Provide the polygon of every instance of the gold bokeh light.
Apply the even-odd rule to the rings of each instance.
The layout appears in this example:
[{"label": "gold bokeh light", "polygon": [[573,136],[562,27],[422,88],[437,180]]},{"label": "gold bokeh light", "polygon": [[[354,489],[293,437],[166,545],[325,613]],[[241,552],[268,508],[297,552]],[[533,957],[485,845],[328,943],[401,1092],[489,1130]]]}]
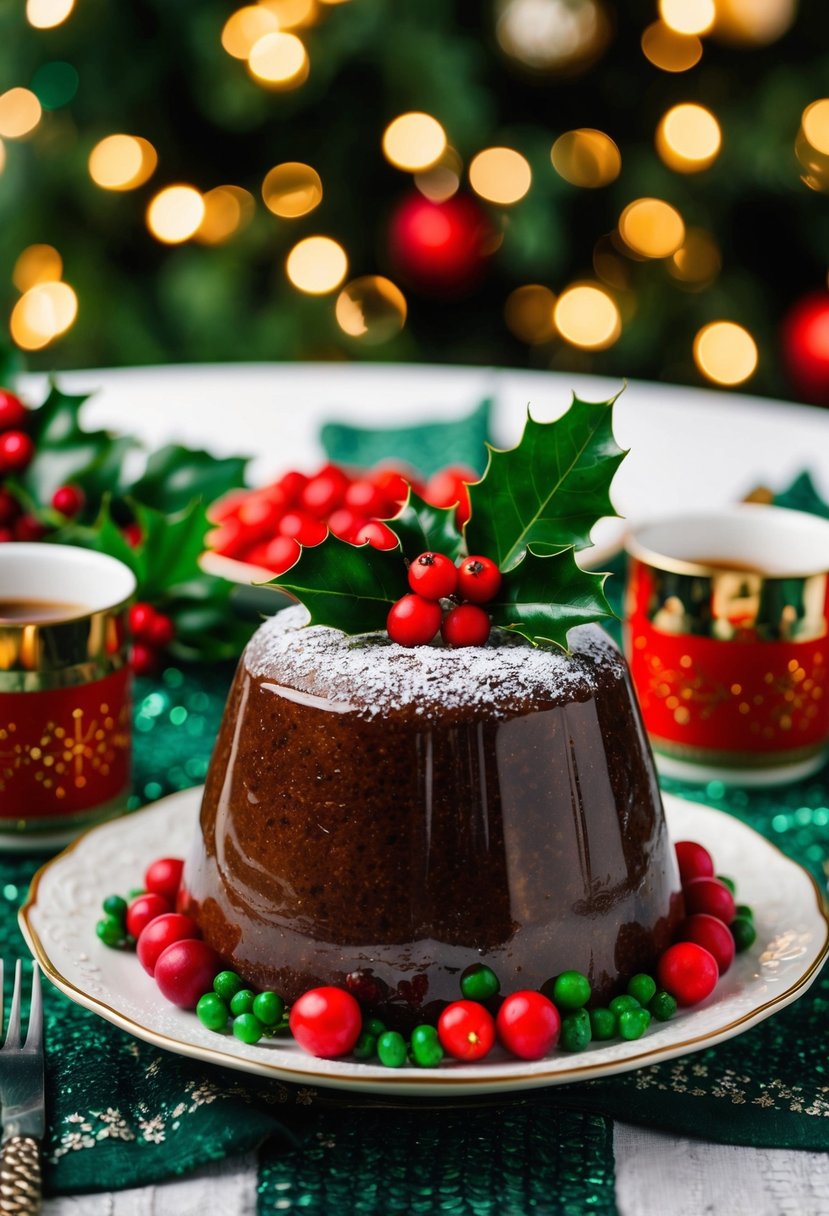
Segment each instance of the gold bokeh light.
[{"label": "gold bokeh light", "polygon": [[77,315],[78,303],[75,292],[68,284],[61,282],[46,282],[35,285],[24,293],[15,305],[10,318],[10,332],[15,343],[23,350],[38,350],[45,347],[71,327]]},{"label": "gold bokeh light", "polygon": [[300,162],[284,162],[270,170],[263,181],[262,190],[263,199],[269,210],[282,218],[295,218],[308,214],[317,207],[322,200],[323,192],[322,182],[318,172],[308,165]]},{"label": "gold bokeh light", "polygon": [[683,244],[665,264],[670,275],[689,290],[698,291],[711,284],[719,274],[722,262],[720,249],[712,235],[703,228],[688,228],[686,232]]},{"label": "gold bokeh light", "polygon": [[46,244],[33,244],[24,249],[16,259],[12,274],[12,281],[17,290],[24,293],[39,283],[59,281],[63,272],[63,263],[60,253],[53,246]]},{"label": "gold bokeh light", "polygon": [[336,302],[335,313],[338,324],[345,333],[367,345],[379,345],[391,339],[403,329],[407,314],[407,305],[404,295],[394,283],[384,276],[368,275],[352,280],[341,291]]},{"label": "gold bokeh light", "polygon": [[35,94],[28,89],[16,86],[0,95],[0,137],[11,138],[21,138],[31,133],[38,125],[42,116],[41,104]]},{"label": "gold bokeh light", "polygon": [[728,386],[740,385],[753,374],[758,364],[758,348],[751,334],[740,325],[727,321],[717,321],[704,326],[696,335],[693,346],[693,353],[696,366],[705,377],[715,383]]},{"label": "gold bokeh light", "polygon": [[703,47],[699,38],[695,35],[680,34],[662,21],[657,21],[649,25],[642,34],[641,45],[643,53],[652,64],[661,70],[673,73],[686,71],[695,66],[702,57]]},{"label": "gold bokeh light", "polygon": [[507,298],[504,309],[505,323],[512,334],[522,342],[532,345],[540,344],[550,340],[555,335],[555,325],[553,317],[556,298],[553,292],[545,286],[538,284],[527,284],[514,289]]},{"label": "gold bokeh light", "polygon": [[621,169],[621,155],[615,142],[602,131],[589,128],[581,128],[565,132],[556,140],[551,149],[551,161],[558,174],[573,185],[585,188],[597,188],[607,185],[618,177]]},{"label": "gold bokeh light", "polygon": [[53,28],[59,25],[68,18],[74,7],[75,0],[27,0],[26,7],[26,16],[28,21],[34,28],[43,29]]},{"label": "gold bokeh light", "polygon": [[203,195],[204,215],[194,235],[194,239],[200,243],[208,245],[217,245],[223,243],[249,223],[253,216],[255,208],[253,196],[246,189],[233,185],[223,185],[209,190]]},{"label": "gold bokeh light", "polygon": [[676,32],[687,35],[699,35],[707,33],[712,27],[716,18],[716,9],[714,0],[659,0],[659,13],[663,22]]},{"label": "gold bokeh light", "polygon": [[316,0],[260,0],[260,5],[269,11],[276,17],[279,29],[288,30],[307,27],[314,24],[318,16],[318,12]]},{"label": "gold bokeh light", "polygon": [[663,258],[672,256],[683,244],[685,233],[684,223],[679,213],[666,202],[653,198],[643,198],[631,202],[623,211],[619,220],[619,233],[626,245],[637,254],[646,258]]},{"label": "gold bokeh light", "polygon": [[2,173],[5,167],[6,161],[6,155],[5,146],[1,138],[0,140],[0,173]]},{"label": "gold bokeh light", "polygon": [[469,180],[473,191],[489,202],[504,206],[516,203],[526,195],[530,188],[532,177],[530,165],[523,155],[510,147],[492,147],[479,152],[469,164]]},{"label": "gold bokeh light", "polygon": [[286,273],[292,284],[300,290],[309,294],[325,294],[339,287],[345,278],[348,267],[348,260],[344,248],[333,239],[323,236],[311,236],[300,241],[291,249],[286,260]]},{"label": "gold bokeh light", "polygon": [[447,139],[443,126],[431,115],[421,112],[408,112],[397,117],[386,127],[382,139],[382,150],[387,160],[397,168],[411,172],[428,169],[438,161],[446,149]]},{"label": "gold bokeh light", "polygon": [[177,184],[165,188],[155,195],[148,206],[146,216],[147,227],[153,236],[162,243],[175,244],[185,241],[192,237],[200,227],[205,215],[205,204],[201,193],[193,187],[185,184]]},{"label": "gold bokeh light", "polygon": [[260,37],[251,49],[248,59],[248,71],[258,82],[275,89],[291,89],[299,86],[307,79],[309,72],[309,62],[305,46],[297,35],[287,32],[273,32]]},{"label": "gold bokeh light", "polygon": [[761,46],[776,41],[791,27],[797,15],[798,0],[717,0],[717,12],[714,33],[718,40],[740,46]]},{"label": "gold bokeh light", "polygon": [[715,116],[703,106],[692,103],[683,103],[673,107],[666,112],[658,125],[655,140],[658,153],[665,164],[678,172],[691,173],[703,170],[710,166],[719,154],[722,138],[720,126]]},{"label": "gold bokeh light", "polygon": [[221,34],[221,42],[224,49],[230,56],[242,60],[247,60],[256,42],[267,34],[278,32],[280,28],[278,18],[268,7],[257,5],[247,5],[235,11],[226,21]]},{"label": "gold bokeh light", "polygon": [[562,292],[555,304],[553,314],[555,325],[562,338],[571,344],[583,349],[596,350],[606,349],[616,341],[621,333],[621,318],[619,310],[613,298],[598,285],[588,283],[572,284]]},{"label": "gold bokeh light", "polygon": [[124,134],[114,134],[99,141],[91,151],[88,162],[88,170],[93,181],[102,188],[114,191],[125,191],[134,189],[145,183],[155,171],[158,161],[157,153],[150,142],[140,137]]},{"label": "gold bokeh light", "polygon": [[829,98],[823,98],[815,101],[805,108],[801,117],[801,128],[804,136],[808,143],[818,152],[829,155]]},{"label": "gold bokeh light", "polygon": [[437,163],[425,170],[415,174],[414,181],[417,188],[425,197],[434,202],[444,202],[456,193],[460,186],[463,163],[459,154],[453,147],[447,146]]}]

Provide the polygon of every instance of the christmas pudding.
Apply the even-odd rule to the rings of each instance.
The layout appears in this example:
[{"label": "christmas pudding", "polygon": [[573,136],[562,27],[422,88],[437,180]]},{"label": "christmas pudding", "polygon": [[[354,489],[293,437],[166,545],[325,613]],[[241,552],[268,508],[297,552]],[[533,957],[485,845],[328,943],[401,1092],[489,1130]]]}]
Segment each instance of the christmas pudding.
[{"label": "christmas pudding", "polygon": [[[358,548],[334,537],[303,551],[299,563],[277,581],[302,601],[263,624],[240,661],[207,779],[198,834],[185,867],[180,909],[196,918],[206,941],[250,984],[278,990],[290,1002],[317,985],[343,985],[392,1024],[426,1017],[457,996],[459,974],[472,962],[486,962],[507,989],[536,988],[568,968],[585,972],[599,1001],[612,996],[634,973],[652,970],[682,915],[680,885],[648,746],[623,658],[595,621],[611,615],[602,591],[603,578],[576,565],[575,546],[586,542],[593,520],[611,509],[606,487],[621,455],[612,438],[609,406],[576,402],[558,423],[529,421],[519,448],[491,454],[487,476],[469,489],[471,515],[461,535],[452,512],[429,507],[414,496],[389,526],[397,539],[393,549]],[[503,487],[508,486],[512,517],[505,522]]]}]

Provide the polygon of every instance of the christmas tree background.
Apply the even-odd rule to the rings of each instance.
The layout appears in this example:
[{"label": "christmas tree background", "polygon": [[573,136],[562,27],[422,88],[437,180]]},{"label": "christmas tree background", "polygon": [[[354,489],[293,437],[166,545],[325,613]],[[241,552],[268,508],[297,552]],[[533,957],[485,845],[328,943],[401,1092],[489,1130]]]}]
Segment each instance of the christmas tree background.
[{"label": "christmas tree background", "polygon": [[[829,208],[829,8],[819,0],[559,0],[347,0],[268,0],[239,9],[218,0],[23,0],[0,8],[0,355],[11,370],[215,360],[367,359],[489,363],[725,385],[796,399],[829,401]],[[189,190],[157,199],[164,188],[183,184]],[[706,326],[723,322],[739,326],[707,334]],[[329,238],[295,251],[308,236]]]}]

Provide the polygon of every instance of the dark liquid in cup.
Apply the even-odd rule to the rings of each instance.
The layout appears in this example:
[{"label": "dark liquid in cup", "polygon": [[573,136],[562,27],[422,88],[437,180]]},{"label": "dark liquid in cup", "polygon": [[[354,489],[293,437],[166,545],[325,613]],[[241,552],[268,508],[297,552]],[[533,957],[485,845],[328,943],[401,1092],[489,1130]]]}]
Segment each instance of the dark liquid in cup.
[{"label": "dark liquid in cup", "polygon": [[82,616],[88,611],[85,605],[73,602],[25,598],[0,598],[0,623],[11,623],[42,624]]}]

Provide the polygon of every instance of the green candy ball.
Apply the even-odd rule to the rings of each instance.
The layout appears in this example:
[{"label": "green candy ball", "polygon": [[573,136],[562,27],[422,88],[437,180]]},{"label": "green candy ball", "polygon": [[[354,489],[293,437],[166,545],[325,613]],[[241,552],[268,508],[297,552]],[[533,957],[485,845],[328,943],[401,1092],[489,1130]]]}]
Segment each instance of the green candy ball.
[{"label": "green candy ball", "polygon": [[619,1018],[623,1012],[633,1009],[640,1008],[640,1003],[633,995],[628,994],[618,996],[612,999],[609,1004],[609,1009]]},{"label": "green candy ball", "polygon": [[656,983],[651,976],[640,972],[632,977],[627,986],[627,993],[636,999],[643,1007],[648,1005],[656,992],[657,988]]},{"label": "green candy ball", "polygon": [[592,1037],[591,1022],[590,1016],[586,1010],[580,1009],[563,1016],[559,1044],[564,1050],[573,1052],[583,1050],[590,1042]]},{"label": "green candy ball", "polygon": [[255,996],[252,1003],[252,1011],[262,1024],[269,1028],[278,1025],[282,1020],[285,1009],[285,1002],[280,995],[272,991],[264,991]]},{"label": "green candy ball", "polygon": [[591,987],[586,976],[576,970],[570,970],[562,973],[555,979],[553,986],[553,1002],[559,1009],[568,1010],[575,1010],[580,1009],[589,1001],[591,994]]},{"label": "green candy ball", "polygon": [[364,1030],[361,1033],[353,1049],[353,1055],[360,1060],[367,1060],[372,1058],[376,1055],[377,1043],[377,1037],[374,1035]]},{"label": "green candy ball", "polygon": [[222,998],[225,1002],[229,1003],[234,995],[243,988],[243,982],[239,976],[231,970],[226,970],[217,974],[213,982],[213,986],[214,992]]},{"label": "green candy ball", "polygon": [[717,879],[728,888],[732,895],[734,895],[736,891],[736,882],[730,877],[723,875],[717,875]]},{"label": "green candy ball", "polygon": [[676,999],[665,990],[658,990],[649,1003],[648,1009],[654,1018],[661,1022],[669,1021],[676,1013],[678,1006]]},{"label": "green candy ball", "polygon": [[617,1033],[617,1018],[609,1008],[597,1008],[589,1012],[592,1038],[597,1041],[605,1041],[614,1038]]},{"label": "green candy ball", "polygon": [[635,1040],[641,1037],[647,1029],[651,1021],[651,1015],[647,1010],[640,1007],[626,1010],[619,1015],[619,1035],[626,1040]]},{"label": "green candy ball", "polygon": [[250,1045],[257,1043],[262,1037],[264,1029],[258,1018],[252,1012],[245,1012],[234,1018],[232,1025],[234,1035],[243,1042]]},{"label": "green candy ball", "polygon": [[229,1003],[230,1012],[234,1017],[246,1014],[252,1013],[255,996],[252,990],[243,988],[237,991],[232,997]]},{"label": "green candy ball", "polygon": [[735,948],[738,953],[743,952],[751,947],[756,940],[757,934],[752,920],[744,916],[736,916],[729,926],[735,943]]},{"label": "green candy ball", "polygon": [[224,1001],[214,992],[203,994],[196,1005],[196,1013],[199,1019],[206,1028],[216,1032],[225,1031],[228,1018],[228,1010]]},{"label": "green candy ball", "polygon": [[737,904],[735,910],[735,916],[745,918],[753,923],[754,915],[753,910],[750,906],[743,904]]},{"label": "green candy ball", "polygon": [[128,906],[126,900],[122,897],[118,895],[111,895],[104,899],[102,906],[104,911],[107,915],[115,918],[124,923]]},{"label": "green candy ball", "polygon": [[480,1002],[497,995],[500,990],[500,981],[492,969],[483,964],[473,964],[462,973],[460,983],[461,992],[464,998]]},{"label": "green candy ball", "polygon": [[384,1031],[377,1040],[377,1053],[381,1064],[387,1067],[397,1068],[402,1066],[406,1063],[407,1057],[406,1043],[402,1035],[394,1031]]},{"label": "green candy ball", "polygon": [[376,1038],[385,1032],[387,1028],[384,1022],[378,1018],[372,1017],[363,1022],[363,1030]]},{"label": "green candy ball", "polygon": [[420,1067],[429,1068],[439,1065],[444,1055],[444,1051],[439,1039],[437,1029],[433,1026],[424,1024],[416,1027],[413,1031],[411,1037],[411,1051],[415,1064]]},{"label": "green candy ball", "polygon": [[125,936],[125,928],[123,922],[113,916],[109,915],[96,922],[96,934],[102,943],[110,947],[118,947],[123,943]]}]

